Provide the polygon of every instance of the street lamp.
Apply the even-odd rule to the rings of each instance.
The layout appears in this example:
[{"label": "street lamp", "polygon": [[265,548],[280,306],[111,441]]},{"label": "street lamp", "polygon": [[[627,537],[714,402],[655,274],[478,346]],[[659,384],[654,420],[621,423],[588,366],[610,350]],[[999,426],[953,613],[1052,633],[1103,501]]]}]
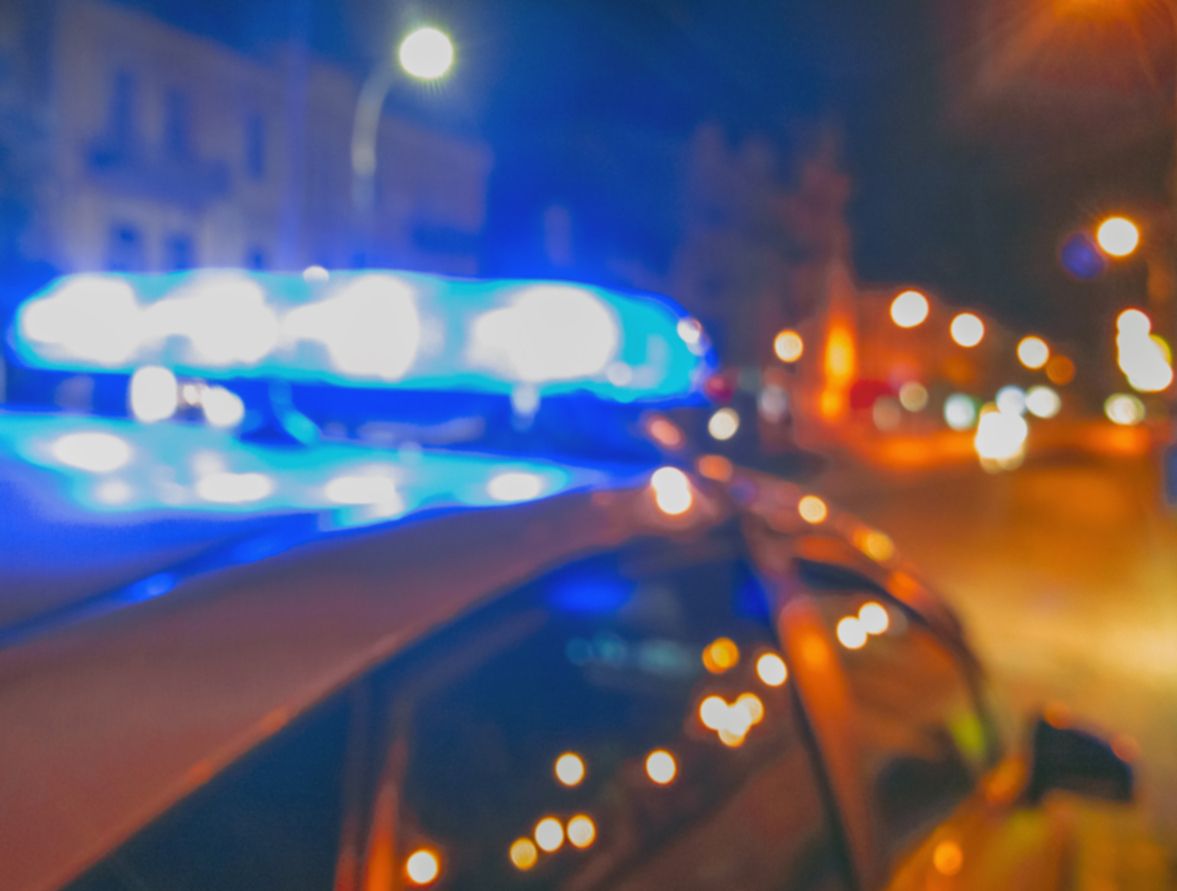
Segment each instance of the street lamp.
[{"label": "street lamp", "polygon": [[382,108],[387,97],[402,72],[419,81],[435,81],[445,76],[452,68],[455,52],[451,38],[435,27],[421,27],[411,32],[401,41],[396,56],[399,68],[390,59],[372,72],[364,83],[359,96],[353,126],[351,149],[353,204],[364,213],[370,212],[374,203],[374,180],[377,162],[376,145]]}]

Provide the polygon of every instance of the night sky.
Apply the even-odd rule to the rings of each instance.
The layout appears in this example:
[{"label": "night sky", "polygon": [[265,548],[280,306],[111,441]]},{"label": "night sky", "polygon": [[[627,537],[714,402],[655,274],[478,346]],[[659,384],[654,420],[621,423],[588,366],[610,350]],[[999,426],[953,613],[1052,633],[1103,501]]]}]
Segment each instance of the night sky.
[{"label": "night sky", "polygon": [[[720,119],[732,132],[778,130],[788,120],[833,117],[845,131],[845,161],[855,185],[851,214],[857,272],[864,283],[921,283],[953,303],[987,308],[1011,323],[1066,337],[1083,337],[1087,317],[1135,299],[1143,284],[1140,269],[1124,268],[1091,284],[1071,281],[1060,271],[1055,250],[1069,227],[1089,221],[1108,209],[1163,206],[1173,118],[1173,26],[1148,0],[1112,19],[1057,18],[1057,0],[987,0],[970,5],[946,0],[895,0],[891,2],[758,3],[670,0],[436,0],[411,4],[372,0],[269,0],[194,4],[187,0],[124,0],[253,51],[292,37],[362,75],[413,24],[429,20],[453,32],[461,66],[446,86],[392,97],[401,109],[437,124],[486,138],[513,177],[530,162],[520,146],[551,143],[547,168],[560,168],[559,142],[570,134],[625,129],[667,139],[683,138],[700,119]],[[976,78],[989,77],[989,92],[977,99]]]}]

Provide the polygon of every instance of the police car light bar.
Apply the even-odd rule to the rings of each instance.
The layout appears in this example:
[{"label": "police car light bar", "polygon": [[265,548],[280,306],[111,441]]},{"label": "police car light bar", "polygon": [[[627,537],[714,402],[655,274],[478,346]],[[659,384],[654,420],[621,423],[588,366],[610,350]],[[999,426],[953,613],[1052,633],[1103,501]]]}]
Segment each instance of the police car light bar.
[{"label": "police car light bar", "polygon": [[521,387],[537,396],[581,391],[612,401],[665,403],[695,400],[714,367],[714,357],[700,325],[668,300],[573,283],[519,280],[466,280],[414,273],[370,270],[327,273],[314,267],[303,275],[234,270],[205,270],[160,274],[77,274],[58,279],[20,305],[10,340],[17,359],[28,366],[62,371],[129,373],[146,366],[161,366],[182,375],[213,379],[255,378],[351,386],[518,394]]}]

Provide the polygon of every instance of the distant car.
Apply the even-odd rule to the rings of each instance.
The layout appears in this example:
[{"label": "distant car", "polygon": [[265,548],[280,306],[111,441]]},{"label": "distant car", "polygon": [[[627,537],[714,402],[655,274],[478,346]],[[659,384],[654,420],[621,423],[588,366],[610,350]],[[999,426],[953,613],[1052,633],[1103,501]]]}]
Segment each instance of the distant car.
[{"label": "distant car", "polygon": [[1131,810],[1074,796],[1129,802],[1133,769],[1112,747],[1052,716],[1037,721],[1025,746],[1003,742],[987,703],[982,673],[952,612],[895,557],[891,540],[787,481],[737,468],[718,455],[586,460],[508,450],[390,446],[355,441],[261,442],[195,424],[12,412],[0,415],[0,482],[9,505],[0,552],[12,595],[0,634],[0,842],[4,888],[145,889],[846,889],[1162,887],[1163,875],[1125,840]]}]

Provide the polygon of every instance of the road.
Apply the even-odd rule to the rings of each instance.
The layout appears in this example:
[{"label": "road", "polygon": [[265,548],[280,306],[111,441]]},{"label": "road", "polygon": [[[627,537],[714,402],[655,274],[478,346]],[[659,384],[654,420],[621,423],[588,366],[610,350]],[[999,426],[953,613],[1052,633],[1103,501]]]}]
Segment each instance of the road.
[{"label": "road", "polygon": [[1138,746],[1145,803],[1170,851],[1177,852],[1177,516],[1162,504],[1159,459],[1155,448],[1091,448],[1106,431],[1094,430],[1073,440],[1087,445],[1033,457],[1017,471],[991,475],[966,459],[908,463],[902,470],[835,463],[822,482],[843,505],[891,533],[901,552],[957,605],[990,672],[999,698],[1017,715],[1048,702],[1061,702],[1077,717],[1130,737],[1129,746]]}]

